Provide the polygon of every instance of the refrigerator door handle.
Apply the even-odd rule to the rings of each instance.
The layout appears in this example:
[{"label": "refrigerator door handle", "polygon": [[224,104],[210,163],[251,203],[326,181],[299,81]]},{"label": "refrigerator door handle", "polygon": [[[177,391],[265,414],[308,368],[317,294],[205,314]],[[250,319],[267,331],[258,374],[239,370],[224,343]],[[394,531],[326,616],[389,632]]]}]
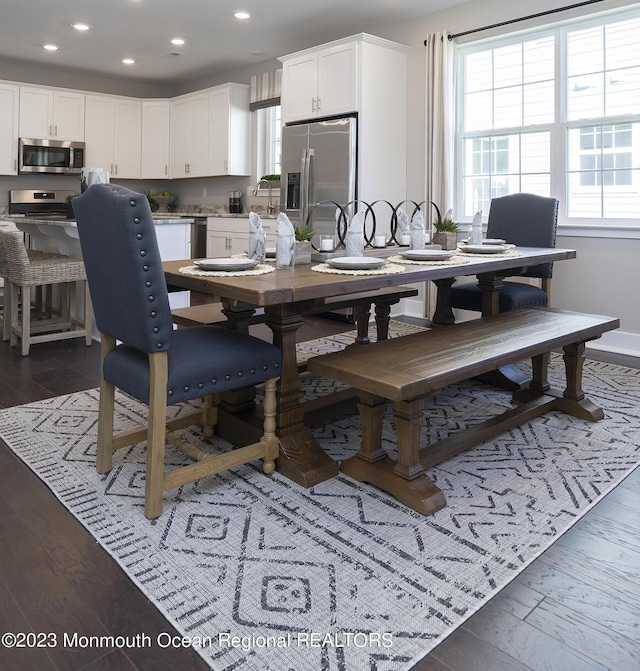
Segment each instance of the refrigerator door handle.
[{"label": "refrigerator door handle", "polygon": [[314,154],[314,149],[304,149],[302,156],[301,170],[300,221],[300,226],[303,227],[307,225],[310,203],[310,188],[311,160]]}]

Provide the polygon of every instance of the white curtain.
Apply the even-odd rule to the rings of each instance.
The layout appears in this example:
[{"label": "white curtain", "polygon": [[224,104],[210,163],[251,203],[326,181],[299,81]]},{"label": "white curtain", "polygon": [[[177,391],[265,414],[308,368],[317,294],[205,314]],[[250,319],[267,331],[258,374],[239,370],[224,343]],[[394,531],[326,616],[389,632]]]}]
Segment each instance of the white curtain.
[{"label": "white curtain", "polygon": [[449,38],[449,34],[445,31],[428,35],[426,42],[426,199],[436,203],[443,215],[453,204],[453,165],[455,124],[454,120],[455,114],[454,95],[455,87],[454,47]]},{"label": "white curtain", "polygon": [[[455,49],[447,31],[429,34],[425,42],[426,48],[426,180],[425,188],[426,199],[436,204],[443,216],[447,210],[453,207],[453,181],[455,122]],[[429,282],[425,294],[424,316],[430,317],[435,307],[436,293],[435,285]],[[426,221],[431,222],[435,220],[435,210],[429,206],[432,212],[425,211]]]}]

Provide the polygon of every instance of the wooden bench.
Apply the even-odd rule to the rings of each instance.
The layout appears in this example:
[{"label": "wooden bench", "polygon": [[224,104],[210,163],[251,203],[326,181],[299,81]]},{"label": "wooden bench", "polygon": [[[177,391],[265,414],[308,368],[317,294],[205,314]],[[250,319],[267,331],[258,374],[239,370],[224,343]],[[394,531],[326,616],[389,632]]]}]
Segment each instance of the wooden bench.
[{"label": "wooden bench", "polygon": [[[355,343],[364,344],[369,342],[368,327],[371,305],[375,305],[375,316],[378,340],[382,340],[388,337],[389,318],[391,306],[398,303],[401,299],[418,295],[417,289],[405,286],[387,287],[383,290],[353,293],[329,298],[303,314],[313,314],[354,307],[357,332]],[[233,314],[225,311],[221,302],[173,309],[172,314],[174,323],[180,327],[208,324],[225,324],[233,328],[239,326]],[[248,317],[248,325],[265,322],[265,314],[256,314],[255,312]]]},{"label": "wooden bench", "polygon": [[[445,495],[426,474],[425,469],[552,409],[559,409],[578,418],[595,421],[603,417],[603,411],[586,398],[581,388],[585,343],[619,326],[619,319],[550,309],[538,308],[510,312],[373,344],[360,348],[353,348],[308,359],[308,371],[349,384],[357,390],[362,429],[362,443],[357,455],[342,462],[341,471],[358,480],[376,485],[417,511],[430,515],[446,505]],[[527,388],[514,392],[513,399],[520,405],[501,414],[420,449],[420,436],[425,398],[436,394],[445,386],[471,378],[504,365],[523,361],[532,358],[533,377]],[[382,427],[386,399],[392,401],[397,437],[397,461],[390,459],[382,446]],[[566,373],[566,389],[562,392],[551,389],[547,379],[547,367],[551,351],[563,347]]]}]

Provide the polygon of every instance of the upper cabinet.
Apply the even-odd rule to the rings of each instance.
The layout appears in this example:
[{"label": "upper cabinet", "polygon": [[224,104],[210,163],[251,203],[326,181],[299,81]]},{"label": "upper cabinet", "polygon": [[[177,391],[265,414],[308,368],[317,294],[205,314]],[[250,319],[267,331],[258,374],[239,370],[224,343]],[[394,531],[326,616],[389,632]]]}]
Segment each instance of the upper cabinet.
[{"label": "upper cabinet", "polygon": [[172,99],[171,104],[171,178],[231,175],[250,175],[250,133],[249,86],[237,84],[229,84]]},{"label": "upper cabinet", "polygon": [[7,175],[17,175],[18,145],[19,99],[19,87],[4,82],[0,82],[0,174]]},{"label": "upper cabinet", "polygon": [[85,141],[85,95],[74,91],[54,89],[43,87],[20,87],[20,111],[19,132],[20,136],[41,139],[54,139],[66,141]]},{"label": "upper cabinet", "polygon": [[211,176],[226,175],[250,175],[250,118],[249,107],[250,95],[248,86],[236,84],[231,84],[216,88],[210,95],[210,110],[211,118],[209,168]]},{"label": "upper cabinet", "polygon": [[139,179],[141,175],[141,161],[142,105],[140,100],[113,96],[102,96],[86,95],[86,148],[85,165],[92,167],[99,167],[108,171],[113,178],[128,179]]},{"label": "upper cabinet", "polygon": [[142,105],[142,153],[141,175],[142,179],[165,179],[169,178],[171,117],[171,105],[169,100],[143,100]]},{"label": "upper cabinet", "polygon": [[359,43],[352,38],[346,41],[340,41],[280,58],[283,64],[282,85],[282,119],[283,123],[358,111],[358,91]]},{"label": "upper cabinet", "polygon": [[189,177],[200,177],[208,175],[208,151],[210,127],[209,112],[209,93],[200,92],[174,98],[171,102],[171,174],[172,178]]}]

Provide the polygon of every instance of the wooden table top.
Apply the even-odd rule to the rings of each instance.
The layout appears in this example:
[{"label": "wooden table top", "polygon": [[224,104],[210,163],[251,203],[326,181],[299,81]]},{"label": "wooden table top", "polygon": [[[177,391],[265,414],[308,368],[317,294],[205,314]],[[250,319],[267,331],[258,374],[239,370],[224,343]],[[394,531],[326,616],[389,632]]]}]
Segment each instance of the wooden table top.
[{"label": "wooden table top", "polygon": [[500,257],[489,255],[485,257],[468,256],[467,262],[454,265],[425,265],[403,264],[404,272],[387,274],[363,275],[353,275],[322,273],[311,270],[315,263],[300,265],[291,270],[277,270],[271,273],[254,276],[206,277],[181,274],[179,268],[193,264],[191,259],[163,262],[167,283],[176,287],[211,294],[257,306],[264,306],[321,299],[331,296],[380,289],[386,287],[454,277],[496,272],[544,263],[576,258],[576,250],[552,248],[515,248],[521,255]]}]

